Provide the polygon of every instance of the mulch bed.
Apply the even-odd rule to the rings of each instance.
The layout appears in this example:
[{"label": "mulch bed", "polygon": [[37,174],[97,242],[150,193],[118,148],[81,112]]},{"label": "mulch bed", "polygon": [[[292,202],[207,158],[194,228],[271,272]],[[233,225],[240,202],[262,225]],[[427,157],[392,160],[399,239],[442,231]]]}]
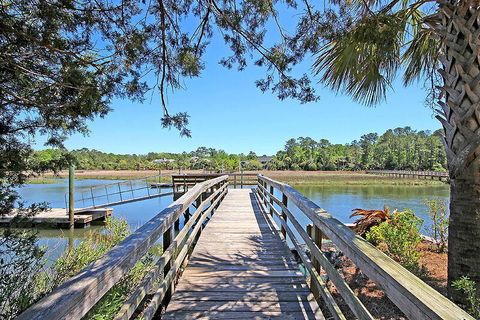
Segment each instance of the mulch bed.
[{"label": "mulch bed", "polygon": [[[345,280],[366,307],[370,312],[374,318],[385,320],[403,320],[408,318],[391,302],[380,287],[366,277],[353,263],[349,258],[342,256],[335,260],[336,266],[341,272]],[[437,253],[431,243],[425,241],[420,244],[418,249],[421,253],[420,263],[425,269],[426,275],[420,278],[441,293],[446,295],[447,275],[447,253]],[[328,284],[330,291],[347,319],[354,319],[355,317],[336,289],[329,280]],[[332,251],[337,250],[333,244],[329,243],[324,243],[322,247],[323,251]],[[328,310],[324,316],[329,319]],[[326,306],[322,306],[322,310],[327,310]]]}]

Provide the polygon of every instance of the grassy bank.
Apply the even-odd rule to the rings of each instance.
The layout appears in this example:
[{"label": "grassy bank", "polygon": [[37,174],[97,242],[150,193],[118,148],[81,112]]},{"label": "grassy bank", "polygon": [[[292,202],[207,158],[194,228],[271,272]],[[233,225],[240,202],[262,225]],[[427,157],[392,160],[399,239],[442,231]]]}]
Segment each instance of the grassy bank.
[{"label": "grassy bank", "polygon": [[59,183],[59,178],[51,178],[43,177],[41,178],[36,178],[28,179],[27,182],[29,184],[54,184]]},{"label": "grassy bank", "polygon": [[[409,178],[397,178],[367,174],[363,172],[339,171],[248,171],[247,173],[251,173],[256,174],[260,173],[279,181],[294,185],[409,185],[414,186],[437,185],[445,185],[445,183],[437,180]],[[113,170],[78,170],[76,173],[76,179],[124,180],[135,179],[158,175],[159,171],[147,170],[142,171],[126,170],[117,171]],[[39,179],[31,180],[35,183],[55,183],[55,178],[68,178],[68,172],[60,172],[56,177],[52,174],[48,174]],[[162,177],[160,182],[171,182],[171,174],[178,174],[178,171],[170,170],[162,170]],[[186,170],[181,173],[203,173],[203,171]],[[158,181],[158,177],[153,180]]]}]

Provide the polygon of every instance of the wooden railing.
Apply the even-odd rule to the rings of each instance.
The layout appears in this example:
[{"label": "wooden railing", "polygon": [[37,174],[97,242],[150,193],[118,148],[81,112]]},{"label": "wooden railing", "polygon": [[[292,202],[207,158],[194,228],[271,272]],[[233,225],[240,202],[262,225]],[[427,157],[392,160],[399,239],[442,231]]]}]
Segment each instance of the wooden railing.
[{"label": "wooden railing", "polygon": [[[154,266],[132,293],[121,308],[115,319],[130,319],[133,314],[144,320],[152,319],[160,306],[168,302],[173,291],[173,287],[181,267],[201,231],[205,220],[219,204],[228,191],[228,176],[222,176],[199,183],[116,246],[102,258],[88,266],[24,312],[17,318],[22,320],[43,319],[80,319],[121,279],[126,275],[129,271],[149,250],[162,236],[163,240],[163,254],[154,258]],[[189,207],[196,202],[196,211],[191,215],[185,215],[184,224],[180,230],[181,215],[189,213]],[[150,294],[150,299],[145,301],[146,294]]]},{"label": "wooden railing", "polygon": [[[322,237],[328,238],[368,277],[381,287],[392,302],[410,319],[474,319],[453,303],[361,237],[292,187],[261,175],[258,176],[258,193],[259,197],[271,215],[279,218],[281,233],[287,238],[291,240],[310,275],[311,279],[310,288],[316,298],[322,297],[330,312],[335,319],[346,319],[326,285],[326,281],[321,275],[322,269],[333,284],[355,316],[360,319],[373,319],[373,317],[324,254],[321,248]],[[312,224],[306,228],[303,227],[288,208],[295,205]],[[308,256],[296,235],[293,231],[292,226],[308,248],[312,258]],[[275,193],[281,195],[281,198],[275,197]]]},{"label": "wooden railing", "polygon": [[204,181],[224,175],[227,175],[229,179],[229,183],[235,188],[242,188],[245,186],[251,186],[256,185],[257,181],[257,173],[236,173],[194,173],[178,174],[172,175],[172,179],[173,189],[175,193],[181,193],[198,183]]},{"label": "wooden railing", "polygon": [[449,176],[448,172],[430,171],[422,171],[400,170],[367,170],[366,173],[372,174],[385,175],[404,178],[409,177],[422,177],[426,179],[428,177],[433,178],[431,179],[437,178],[440,180],[444,179],[448,180]]}]

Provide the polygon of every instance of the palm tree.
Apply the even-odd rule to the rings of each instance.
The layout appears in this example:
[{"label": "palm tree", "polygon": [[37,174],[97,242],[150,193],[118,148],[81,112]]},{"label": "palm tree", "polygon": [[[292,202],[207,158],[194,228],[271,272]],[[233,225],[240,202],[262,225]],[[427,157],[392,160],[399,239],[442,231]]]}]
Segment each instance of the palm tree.
[{"label": "palm tree", "polygon": [[341,8],[335,12],[349,16],[344,23],[337,23],[330,39],[321,49],[314,64],[315,73],[331,88],[348,93],[356,100],[372,106],[383,100],[389,87],[397,74],[402,72],[405,86],[417,80],[427,80],[430,84],[429,101],[438,100],[436,114],[444,129],[443,139],[451,182],[449,235],[448,242],[448,283],[450,296],[457,301],[462,299],[451,288],[452,281],[466,275],[475,281],[480,293],[480,84],[480,1],[441,0],[433,1],[428,0],[402,1],[351,0],[346,2],[340,1]]},{"label": "palm tree", "polygon": [[[383,210],[367,210],[359,208],[353,209],[350,218],[355,217],[359,217],[354,223],[354,229],[357,234],[363,236],[373,227],[378,225],[385,221],[389,221],[391,219],[392,215],[389,210],[389,208],[385,205]],[[392,213],[395,214],[396,210]]]}]

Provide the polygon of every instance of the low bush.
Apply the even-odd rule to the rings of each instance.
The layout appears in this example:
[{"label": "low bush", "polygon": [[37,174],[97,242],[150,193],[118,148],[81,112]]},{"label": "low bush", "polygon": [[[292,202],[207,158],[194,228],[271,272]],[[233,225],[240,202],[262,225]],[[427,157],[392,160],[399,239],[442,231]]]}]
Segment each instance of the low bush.
[{"label": "low bush", "polygon": [[383,222],[377,226],[373,226],[366,234],[366,239],[410,271],[418,274],[422,271],[419,265],[419,260],[420,256],[417,247],[421,240],[420,229],[423,221],[415,215],[411,210],[406,210],[401,212],[395,212],[388,221]]},{"label": "low bush", "polygon": [[466,300],[468,304],[467,307],[467,311],[476,319],[480,319],[480,299],[477,295],[477,291],[475,282],[471,280],[467,277],[461,277],[461,278],[452,282],[452,286],[457,290],[463,292],[466,296]]}]

